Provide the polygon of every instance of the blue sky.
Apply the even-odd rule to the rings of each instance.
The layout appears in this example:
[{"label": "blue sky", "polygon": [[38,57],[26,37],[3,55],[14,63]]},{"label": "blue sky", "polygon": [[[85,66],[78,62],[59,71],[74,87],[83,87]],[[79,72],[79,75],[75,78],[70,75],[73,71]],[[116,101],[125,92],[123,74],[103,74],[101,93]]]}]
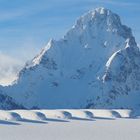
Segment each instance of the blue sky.
[{"label": "blue sky", "polygon": [[[2,61],[0,63],[0,71],[5,72],[9,68],[9,64],[12,68],[11,72],[13,73],[13,67],[21,65],[22,66],[26,61],[31,59],[36,54],[45,46],[50,38],[58,39],[65,34],[65,33],[75,22],[77,18],[86,12],[93,9],[97,7],[105,7],[120,15],[122,22],[132,28],[134,36],[136,37],[136,41],[140,44],[140,1],[138,0],[79,0],[0,0],[0,57]],[[5,73],[1,75],[2,72],[0,72],[0,80]]]}]

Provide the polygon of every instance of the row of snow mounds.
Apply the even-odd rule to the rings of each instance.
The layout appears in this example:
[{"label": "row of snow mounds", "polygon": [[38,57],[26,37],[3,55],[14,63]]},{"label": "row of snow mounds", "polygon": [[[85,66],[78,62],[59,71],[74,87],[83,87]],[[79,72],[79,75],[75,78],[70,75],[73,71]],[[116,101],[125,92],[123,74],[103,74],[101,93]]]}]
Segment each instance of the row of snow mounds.
[{"label": "row of snow mounds", "polygon": [[95,118],[94,117],[93,113],[87,110],[80,110],[76,109],[78,110],[74,109],[68,109],[70,110],[65,110],[70,113],[71,113],[72,117],[75,118],[89,119]]},{"label": "row of snow mounds", "polygon": [[83,118],[91,119],[92,118],[130,118],[134,117],[138,115],[138,112],[137,114],[133,111],[129,109],[88,109],[74,110],[68,109],[70,110],[66,110],[72,114],[72,117]]},{"label": "row of snow mounds", "polygon": [[72,114],[69,112],[65,110],[38,110],[42,113],[46,115],[45,116],[48,118],[52,118],[63,119],[71,119],[72,118]]},{"label": "row of snow mounds", "polygon": [[105,118],[113,118],[111,119],[118,118],[130,118],[134,117],[139,116],[140,113],[137,113],[134,111],[126,109],[106,109],[75,109],[53,110],[49,110],[43,109],[45,110],[12,110],[8,111],[0,110],[0,120],[14,121],[25,120],[33,120],[44,121],[51,118],[60,119],[88,119]]},{"label": "row of snow mounds", "polygon": [[18,113],[21,117],[21,119],[32,120],[37,120],[41,121],[42,120],[46,120],[46,116],[42,113],[38,111],[30,110],[15,110],[14,112]]},{"label": "row of snow mounds", "polygon": [[127,109],[113,109],[115,110],[111,109],[90,109],[92,110],[87,110],[93,113],[94,115],[94,117],[109,118],[130,118],[134,116],[133,114],[135,113],[131,110]]}]

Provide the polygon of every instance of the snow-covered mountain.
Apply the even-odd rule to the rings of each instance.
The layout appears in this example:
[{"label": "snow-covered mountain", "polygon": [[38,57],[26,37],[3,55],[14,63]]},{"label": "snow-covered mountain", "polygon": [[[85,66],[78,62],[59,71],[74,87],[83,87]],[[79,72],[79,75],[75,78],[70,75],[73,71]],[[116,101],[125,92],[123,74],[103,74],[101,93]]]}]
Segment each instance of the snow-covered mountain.
[{"label": "snow-covered mountain", "polygon": [[19,77],[12,86],[1,88],[5,93],[15,99],[17,103],[24,105],[27,108],[135,108],[140,106],[140,52],[131,31],[131,29],[121,23],[119,16],[107,9],[103,8],[98,8],[87,13],[79,18],[76,23],[66,34],[63,38],[58,41],[51,39],[45,48],[29,63],[25,67],[19,74]]}]

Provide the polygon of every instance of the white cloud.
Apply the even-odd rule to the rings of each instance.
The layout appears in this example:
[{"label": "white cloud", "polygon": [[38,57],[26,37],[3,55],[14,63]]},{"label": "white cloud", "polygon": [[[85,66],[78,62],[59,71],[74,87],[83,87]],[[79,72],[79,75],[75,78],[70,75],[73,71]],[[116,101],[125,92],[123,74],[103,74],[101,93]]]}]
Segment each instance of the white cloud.
[{"label": "white cloud", "polygon": [[16,76],[18,72],[21,68],[23,64],[22,62],[12,57],[2,53],[1,51],[0,54],[0,84],[3,85],[7,85],[11,83],[12,81],[16,79]]},{"label": "white cloud", "polygon": [[[8,52],[8,54],[6,54],[0,51],[0,85],[8,85],[12,83],[17,77],[18,72],[20,71],[25,64],[26,62],[32,60],[40,51],[42,49],[36,46],[39,46],[35,40],[31,38],[26,38],[19,47],[12,49],[7,50]],[[44,45],[45,47],[45,44]]]}]

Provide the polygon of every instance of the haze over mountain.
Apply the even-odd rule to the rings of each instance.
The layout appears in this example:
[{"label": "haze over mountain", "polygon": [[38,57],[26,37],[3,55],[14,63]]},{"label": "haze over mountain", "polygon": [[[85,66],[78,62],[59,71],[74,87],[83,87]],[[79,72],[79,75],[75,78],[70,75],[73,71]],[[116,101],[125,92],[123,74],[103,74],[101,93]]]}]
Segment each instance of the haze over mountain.
[{"label": "haze over mountain", "polygon": [[[87,13],[79,18],[76,23],[66,34],[62,39],[58,40],[51,39],[44,49],[20,71],[18,78],[11,86],[1,87],[1,94],[6,94],[6,96],[11,97],[12,102],[18,104],[17,108],[21,107],[30,108],[138,108],[140,105],[140,93],[139,95],[140,87],[140,53],[130,28],[122,24],[118,15],[107,9],[101,7]],[[8,108],[6,106],[1,106],[1,108]],[[16,108],[15,106],[10,108]]]}]

